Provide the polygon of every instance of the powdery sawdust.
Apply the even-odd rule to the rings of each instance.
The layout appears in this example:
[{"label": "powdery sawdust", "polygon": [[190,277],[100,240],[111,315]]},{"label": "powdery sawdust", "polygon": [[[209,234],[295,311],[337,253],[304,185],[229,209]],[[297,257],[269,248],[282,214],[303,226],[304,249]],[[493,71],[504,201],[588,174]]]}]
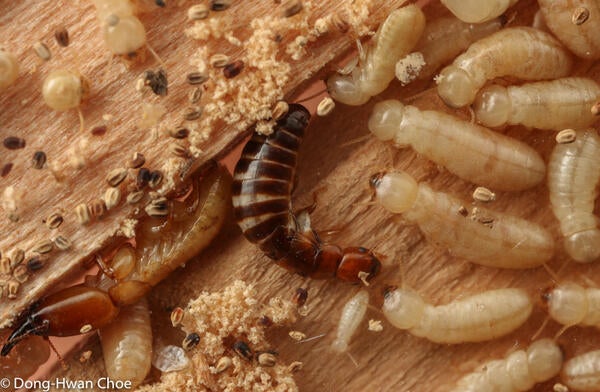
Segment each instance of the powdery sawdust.
[{"label": "powdery sawdust", "polygon": [[[160,382],[138,388],[141,392],[162,391],[257,391],[298,391],[297,387],[287,364],[278,363],[272,367],[260,367],[255,359],[249,361],[238,356],[225,342],[243,340],[255,352],[272,349],[265,337],[265,326],[260,319],[266,316],[276,325],[288,325],[296,321],[295,306],[292,302],[277,297],[271,298],[266,305],[257,300],[257,292],[254,286],[237,280],[221,292],[213,293],[204,292],[197,298],[191,301],[184,310],[182,329],[187,333],[196,332],[200,337],[200,343],[188,352],[191,366],[181,371],[162,374]],[[232,359],[231,366],[219,374],[214,366],[224,355]]]}]

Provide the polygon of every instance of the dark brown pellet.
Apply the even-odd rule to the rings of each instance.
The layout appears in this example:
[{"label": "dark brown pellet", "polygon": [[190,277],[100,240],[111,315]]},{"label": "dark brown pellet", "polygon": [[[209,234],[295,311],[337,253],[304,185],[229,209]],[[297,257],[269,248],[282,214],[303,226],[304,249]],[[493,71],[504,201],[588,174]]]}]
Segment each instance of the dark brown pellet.
[{"label": "dark brown pellet", "polygon": [[205,74],[200,72],[191,72],[193,73],[189,73],[186,77],[187,81],[190,85],[196,85],[201,84],[207,81],[209,77]]},{"label": "dark brown pellet", "polygon": [[36,151],[33,155],[32,161],[32,165],[34,169],[42,169],[44,166],[46,162],[46,154],[42,151]]},{"label": "dark brown pellet", "polygon": [[303,306],[305,304],[308,297],[308,292],[306,289],[302,288],[298,288],[294,294],[293,297],[293,302],[299,307]]},{"label": "dark brown pellet", "polygon": [[299,13],[303,8],[303,6],[301,2],[296,0],[294,0],[287,3],[283,14],[285,18],[286,17],[291,17]]},{"label": "dark brown pellet", "polygon": [[200,337],[197,333],[193,332],[192,332],[185,337],[183,341],[182,346],[185,350],[189,350],[196,346],[200,341]]},{"label": "dark brown pellet", "polygon": [[144,165],[145,161],[145,158],[143,154],[136,152],[135,152],[130,162],[129,163],[129,167],[134,168],[139,168]]},{"label": "dark brown pellet", "polygon": [[100,126],[96,126],[91,129],[91,134],[95,136],[101,136],[105,134],[107,130],[107,126],[105,125],[98,125]]},{"label": "dark brown pellet", "polygon": [[226,65],[223,69],[223,73],[226,78],[231,78],[235,77],[240,74],[244,67],[244,62],[240,60],[238,60],[234,62]]},{"label": "dark brown pellet", "polygon": [[183,139],[187,137],[188,137],[190,130],[184,127],[179,127],[175,129],[170,131],[170,136],[176,139]]},{"label": "dark brown pellet", "polygon": [[211,0],[210,3],[210,9],[213,11],[223,11],[229,8],[231,4],[231,0]]},{"label": "dark brown pellet", "polygon": [[55,31],[54,36],[59,46],[63,47],[67,47],[69,44],[69,35],[68,30],[64,27],[60,27]]},{"label": "dark brown pellet", "polygon": [[27,269],[32,272],[38,271],[44,267],[46,263],[46,257],[40,256],[34,256],[27,260]]},{"label": "dark brown pellet", "polygon": [[165,1],[163,0],[155,0],[155,4],[159,7],[164,8],[166,5]]},{"label": "dark brown pellet", "polygon": [[236,341],[233,346],[233,350],[241,357],[249,361],[251,361],[253,357],[253,353],[252,351],[246,342],[242,341]]},{"label": "dark brown pellet", "polygon": [[150,170],[146,168],[140,168],[136,180],[136,185],[138,189],[142,189],[146,187],[147,186],[150,179]]},{"label": "dark brown pellet", "polygon": [[10,150],[15,150],[24,148],[26,145],[26,143],[24,139],[14,136],[9,136],[3,140],[3,143],[4,147]]},{"label": "dark brown pellet", "polygon": [[8,163],[3,166],[1,171],[0,174],[1,177],[6,177],[11,171],[13,167],[13,163]]},{"label": "dark brown pellet", "polygon": [[159,187],[162,182],[163,178],[163,176],[162,172],[158,171],[154,171],[150,172],[148,183],[149,187],[153,189]]}]

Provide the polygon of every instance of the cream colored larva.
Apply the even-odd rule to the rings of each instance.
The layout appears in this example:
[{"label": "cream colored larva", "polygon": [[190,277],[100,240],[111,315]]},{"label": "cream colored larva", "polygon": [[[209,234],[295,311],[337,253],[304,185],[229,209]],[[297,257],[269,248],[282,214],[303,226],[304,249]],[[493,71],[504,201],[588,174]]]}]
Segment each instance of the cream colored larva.
[{"label": "cream colored larva", "polygon": [[106,326],[99,330],[105,365],[108,377],[115,380],[130,380],[133,388],[140,385],[150,370],[152,354],[152,330],[150,320],[150,314],[147,302],[144,298],[136,304],[121,308],[116,319]]},{"label": "cream colored larva", "polygon": [[499,268],[519,269],[537,267],[551,259],[554,252],[554,240],[546,229],[539,225],[520,218],[495,212],[482,208],[472,209],[470,217],[466,206],[470,204],[445,193],[435,191],[425,184],[416,182],[411,176],[404,172],[375,174],[371,179],[371,185],[374,189],[377,200],[383,207],[393,213],[402,213],[405,220],[417,224],[429,240],[447,249],[453,255],[478,264]]},{"label": "cream colored larva", "polygon": [[394,78],[396,62],[409,53],[418,41],[425,26],[425,17],[420,8],[414,5],[410,5],[394,11],[390,14],[381,26],[360,60],[359,66],[354,69],[351,75],[341,75],[337,74],[330,77],[327,82],[328,91],[335,100],[350,105],[361,105],[384,90]]},{"label": "cream colored larva", "polygon": [[596,392],[600,390],[600,350],[595,350],[572,358],[566,361],[561,372],[561,381],[565,384],[573,391],[583,391]]},{"label": "cream colored larva", "polygon": [[591,326],[600,327],[600,289],[594,288],[586,288],[576,283],[567,281],[558,284],[545,291],[542,295],[542,300],[547,308],[548,313],[551,318],[557,322],[568,327],[577,325],[584,326]]},{"label": "cream colored larva", "polygon": [[141,48],[146,45],[146,32],[144,26],[134,14],[136,10],[134,6],[130,1],[124,0],[92,0],[97,10],[97,16],[101,23],[105,42],[111,52],[116,55],[126,55],[137,52]]},{"label": "cream colored larva", "polygon": [[382,141],[392,141],[399,147],[410,146],[419,153],[466,180],[496,190],[517,191],[533,187],[545,179],[545,164],[539,153],[524,143],[492,131],[486,128],[438,111],[422,111],[415,107],[406,105],[396,100],[386,100],[375,105],[368,123],[369,130]]},{"label": "cream colored larva", "polygon": [[463,21],[469,23],[480,23],[488,21],[503,14],[509,7],[515,4],[519,0],[441,0],[441,3],[458,18]]},{"label": "cream colored larva", "polygon": [[559,346],[550,339],[541,339],[534,342],[525,350],[514,351],[503,359],[489,361],[482,365],[478,370],[463,377],[451,392],[490,392],[494,391],[515,392],[528,391],[536,384],[553,378],[560,372],[563,361],[563,353]]},{"label": "cream colored larva", "polygon": [[478,95],[474,103],[474,110],[478,121],[486,126],[494,127],[507,124],[512,125],[520,124],[534,128],[558,131],[567,128],[582,129],[591,126],[597,119],[591,112],[592,105],[600,99],[600,86],[593,79],[577,77],[570,77],[555,80],[524,84],[519,86],[508,86],[492,85],[484,87]]},{"label": "cream colored larva", "polygon": [[598,218],[593,214],[595,201],[598,195],[597,185],[600,181],[600,137],[595,130],[576,131],[576,138],[574,142],[565,144],[557,144],[551,154],[548,166],[548,187],[552,211],[559,221],[566,251],[575,261],[584,263],[594,261],[600,257],[600,230],[598,226]]},{"label": "cream colored larva", "polygon": [[343,352],[347,351],[349,342],[361,323],[365,316],[369,301],[369,293],[365,290],[361,290],[344,305],[338,325],[336,337],[332,344],[332,350],[339,352]]},{"label": "cream colored larva", "polygon": [[530,297],[523,289],[507,288],[487,291],[460,299],[444,305],[436,306],[426,303],[418,293],[405,289],[396,289],[386,293],[382,310],[386,318],[391,324],[400,329],[405,329],[415,336],[422,337],[437,343],[454,344],[468,342],[479,342],[494,339],[505,335],[515,330],[528,319],[533,307]]},{"label": "cream colored larva", "polygon": [[541,80],[565,77],[570,73],[573,62],[568,50],[562,46],[560,42],[549,34],[529,27],[515,27],[501,30],[472,44],[466,52],[456,58],[452,64],[443,69],[437,79],[438,83],[438,93],[447,105],[456,108],[471,104],[474,100],[478,91],[489,80],[503,76],[511,76],[524,80]]},{"label": "cream colored larva", "polygon": [[18,76],[19,72],[19,64],[15,56],[11,53],[0,49],[0,90],[3,90],[14,83]]},{"label": "cream colored larva", "polygon": [[497,31],[502,27],[502,21],[498,18],[479,24],[472,24],[464,22],[452,16],[435,19],[428,23],[425,28],[419,42],[415,47],[415,51],[420,52],[423,56],[425,64],[421,69],[418,75],[418,79],[428,79],[442,66],[450,62],[459,54],[469,47],[472,43]]},{"label": "cream colored larva", "polygon": [[560,1],[552,0],[538,0],[539,6],[548,27],[558,38],[565,45],[574,53],[579,57],[593,60],[600,59],[600,43],[598,39],[598,31],[600,31],[600,2],[597,0],[564,0]]}]

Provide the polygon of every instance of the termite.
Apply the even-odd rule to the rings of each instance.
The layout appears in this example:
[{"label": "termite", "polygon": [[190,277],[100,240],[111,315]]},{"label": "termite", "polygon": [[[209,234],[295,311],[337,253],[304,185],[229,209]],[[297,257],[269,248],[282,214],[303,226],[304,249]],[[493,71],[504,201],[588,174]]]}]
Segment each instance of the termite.
[{"label": "termite", "polygon": [[567,327],[578,325],[583,326],[594,326],[600,328],[600,289],[594,288],[586,288],[576,283],[567,281],[553,286],[549,288],[542,293],[542,301],[547,309],[548,315],[557,322]]},{"label": "termite", "polygon": [[519,269],[537,267],[550,260],[554,252],[554,240],[546,229],[539,225],[520,218],[491,211],[480,207],[469,218],[465,203],[450,195],[432,190],[427,184],[417,182],[406,172],[378,173],[371,177],[370,184],[375,193],[378,202],[391,213],[402,213],[405,219],[418,225],[428,239],[448,249],[451,254],[477,264],[499,268]]},{"label": "termite", "polygon": [[472,24],[461,21],[455,17],[450,16],[439,18],[427,24],[414,50],[422,54],[425,62],[418,75],[418,79],[429,79],[441,66],[446,64],[452,60],[466,49],[474,42],[491,34],[499,30],[503,24],[500,18],[493,19],[487,22],[479,24]]},{"label": "termite", "polygon": [[394,78],[396,62],[408,54],[418,41],[425,26],[425,17],[420,8],[414,5],[410,5],[394,11],[390,14],[381,26],[367,49],[359,59],[360,63],[349,76],[336,74],[330,77],[327,82],[328,91],[335,100],[350,105],[361,105],[368,101],[371,97],[382,92]]},{"label": "termite", "polygon": [[291,211],[291,193],[296,170],[297,153],[310,118],[309,110],[298,104],[290,104],[288,113],[278,119],[272,135],[266,136],[255,132],[244,148],[240,159],[235,168],[232,197],[235,217],[245,237],[251,242],[257,244],[266,255],[291,271],[317,279],[336,278],[357,283],[362,281],[358,274],[365,273],[367,280],[374,276],[380,268],[380,262],[372,252],[362,247],[352,247],[342,250],[339,246],[323,243],[318,234],[310,226],[310,218],[306,210],[295,216]]},{"label": "termite", "polygon": [[541,339],[534,342],[526,349],[514,351],[505,358],[486,362],[476,371],[465,376],[459,380],[452,392],[470,392],[493,391],[518,392],[530,390],[536,384],[553,378],[560,372],[563,361],[563,354],[561,349],[552,339]]},{"label": "termite", "polygon": [[337,330],[336,337],[332,344],[332,350],[339,352],[346,352],[350,341],[365,316],[369,301],[369,295],[367,291],[361,290],[348,301],[343,307]]},{"label": "termite", "polygon": [[494,127],[507,124],[511,125],[520,124],[534,128],[552,130],[561,130],[567,128],[582,129],[590,126],[597,120],[590,110],[591,106],[600,99],[600,86],[592,79],[576,77],[570,77],[555,80],[524,84],[519,86],[508,86],[492,85],[484,87],[478,95],[474,103],[474,111],[479,122],[486,126]]},{"label": "termite", "polygon": [[484,127],[461,120],[451,115],[435,111],[423,111],[395,100],[386,100],[375,105],[368,123],[369,130],[382,141],[392,141],[399,147],[410,146],[415,150],[465,180],[497,190],[516,191],[530,188],[542,182],[545,176],[545,164],[539,153],[524,143],[492,131]]},{"label": "termite", "polygon": [[478,91],[489,80],[503,76],[511,76],[524,80],[540,80],[564,77],[570,73],[573,63],[570,53],[553,37],[549,34],[529,27],[513,27],[499,31],[474,43],[461,55],[456,58],[452,64],[443,69],[437,78],[438,86],[438,93],[447,105],[454,108],[458,108],[471,104],[474,100]]},{"label": "termite", "polygon": [[441,0],[441,3],[458,18],[463,21],[469,23],[483,23],[501,15],[510,7],[515,4],[518,0]]},{"label": "termite", "polygon": [[407,289],[395,289],[386,291],[382,309],[384,315],[389,322],[397,328],[408,330],[412,335],[425,338],[436,343],[454,344],[468,342],[479,342],[494,339],[505,335],[517,329],[528,319],[534,307],[529,296],[524,290],[515,288],[506,288],[487,291],[459,299],[444,305],[437,306],[426,303],[418,293]]},{"label": "termite", "polygon": [[587,391],[594,392],[600,390],[600,350],[595,350],[571,358],[565,362],[561,372],[561,381],[574,391]]},{"label": "termite", "polygon": [[571,143],[557,144],[551,154],[548,166],[548,187],[552,211],[559,221],[561,232],[564,238],[564,246],[566,251],[575,261],[584,263],[594,261],[600,257],[600,230],[598,226],[597,217],[593,214],[595,202],[598,193],[597,186],[600,181],[600,137],[595,130],[576,131],[576,139]]},{"label": "termite", "polygon": [[600,44],[597,39],[598,31],[600,31],[600,3],[596,0],[565,0],[561,1],[545,0],[538,0],[539,5],[547,26],[558,38],[563,43],[577,56],[585,59],[596,60],[600,58]]},{"label": "termite", "polygon": [[[205,248],[217,234],[225,219],[230,198],[231,179],[225,168],[215,167],[205,175],[192,177],[186,184],[181,196],[168,202],[169,218],[142,217],[136,229],[136,247],[127,244],[118,246],[110,260],[99,260],[103,273],[99,287],[90,286],[90,282],[69,287],[49,295],[32,305],[20,318],[14,330],[2,348],[1,354],[6,356],[18,342],[29,335],[54,336],[72,336],[101,328],[106,331],[107,326],[116,319],[121,307],[137,303],[150,289],[172,271]],[[122,353],[128,357],[122,360],[113,350],[107,358],[117,362],[107,363],[107,370],[116,372],[125,379],[144,379],[138,371],[145,366],[147,357],[151,357],[151,350],[144,352]],[[116,326],[110,333],[110,347],[130,344],[132,338],[127,329]],[[141,319],[121,321],[134,324],[138,334],[142,333]],[[140,345],[136,349],[150,349],[152,345]],[[124,360],[129,362],[126,366],[122,366]],[[117,332],[124,333],[119,339]],[[127,311],[138,311],[134,308]],[[108,291],[103,289],[108,286]]]},{"label": "termite", "polygon": [[4,50],[0,49],[0,91],[5,89],[14,83],[18,76],[19,72],[19,65],[18,61],[15,56],[11,53]]}]

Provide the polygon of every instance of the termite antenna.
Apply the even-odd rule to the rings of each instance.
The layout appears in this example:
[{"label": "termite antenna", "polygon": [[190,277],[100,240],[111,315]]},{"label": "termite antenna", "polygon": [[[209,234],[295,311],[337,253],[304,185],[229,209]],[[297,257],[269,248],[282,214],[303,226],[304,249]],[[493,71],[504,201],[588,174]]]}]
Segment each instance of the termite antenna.
[{"label": "termite antenna", "polygon": [[65,370],[65,371],[69,369],[69,366],[68,365],[57,349],[48,337],[45,337],[50,347],[55,354],[56,354],[59,361],[63,370]]},{"label": "termite antenna", "polygon": [[532,336],[529,341],[533,341],[537,339],[543,330],[544,330],[548,323],[550,318],[549,316],[546,316],[543,321],[541,325],[538,329]]},{"label": "termite antenna", "polygon": [[351,354],[347,351],[346,354],[353,363],[357,369],[359,366],[359,364],[358,363]]},{"label": "termite antenna", "polygon": [[327,93],[327,88],[324,88],[320,90],[319,91],[301,99],[298,100],[294,103],[302,103],[310,100],[320,96],[325,93]]},{"label": "termite antenna", "polygon": [[372,136],[371,134],[367,134],[355,138],[348,141],[340,144],[340,147],[343,148],[354,145],[354,144],[361,143],[370,139]]},{"label": "termite antenna", "polygon": [[148,43],[146,43],[146,48],[160,65],[161,67],[166,69],[166,67],[164,63],[160,57]]},{"label": "termite antenna", "polygon": [[297,344],[304,343],[314,340],[322,338],[327,335],[325,334],[327,333],[322,333],[322,334],[311,337],[298,341]]},{"label": "termite antenna", "polygon": [[80,129],[79,127],[81,133],[84,131],[85,127],[84,117],[82,111],[80,107],[77,107],[78,117],[79,115]]},{"label": "termite antenna", "polygon": [[546,264],[548,263],[543,263],[542,265],[551,278],[554,283],[558,283],[560,279],[559,278],[557,274]]},{"label": "termite antenna", "polygon": [[565,325],[555,334],[554,338],[555,342],[565,331],[571,327],[571,325]]}]

